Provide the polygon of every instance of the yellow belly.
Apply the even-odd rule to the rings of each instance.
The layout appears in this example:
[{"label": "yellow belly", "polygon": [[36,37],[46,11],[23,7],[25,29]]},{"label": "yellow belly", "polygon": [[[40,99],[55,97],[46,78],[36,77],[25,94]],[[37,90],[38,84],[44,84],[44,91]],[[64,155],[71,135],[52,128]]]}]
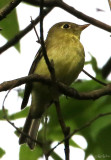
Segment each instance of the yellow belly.
[{"label": "yellow belly", "polygon": [[[73,48],[66,48],[65,52],[63,51],[64,52],[59,52],[59,48],[58,50],[57,49],[54,50],[52,49],[51,48],[48,52],[53,54],[49,54],[48,56],[50,61],[53,60],[54,66],[56,77],[57,80],[62,82],[68,85],[69,85],[75,80],[82,69],[84,65],[84,52],[83,47],[79,50],[72,47]],[[44,75],[42,76],[50,77],[50,74],[47,66],[45,62],[44,58],[43,56],[37,67],[34,73],[37,74]],[[58,51],[55,53],[55,50],[56,50]]]},{"label": "yellow belly", "polygon": [[[47,53],[50,61],[53,60],[55,70],[56,78],[57,80],[66,84],[69,85],[75,80],[81,71],[83,67],[84,63],[84,50],[80,42],[78,42],[79,48],[76,44],[75,47],[71,44],[68,45],[68,48],[66,47],[63,48],[64,44],[62,42],[63,46],[59,45],[54,48],[53,46],[49,48]],[[51,101],[57,99],[60,94],[55,88],[39,83],[34,82],[33,84],[32,93],[32,107],[31,114],[36,116],[40,116],[49,105]],[[42,57],[36,68],[34,73],[37,74],[45,76],[49,78],[50,78],[50,74],[47,66],[45,62],[44,57]]]}]

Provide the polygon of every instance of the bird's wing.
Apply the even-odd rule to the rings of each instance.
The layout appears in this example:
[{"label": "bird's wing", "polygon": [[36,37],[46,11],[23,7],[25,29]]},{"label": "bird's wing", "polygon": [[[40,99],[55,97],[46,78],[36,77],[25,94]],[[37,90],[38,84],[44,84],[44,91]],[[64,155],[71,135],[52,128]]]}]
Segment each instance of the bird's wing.
[{"label": "bird's wing", "polygon": [[[32,89],[32,83],[26,83],[25,88],[23,100],[21,105],[21,109],[24,109],[26,106],[28,102],[29,97]],[[29,74],[27,75],[33,74],[35,70],[35,68],[36,68],[38,63],[42,57],[43,55],[41,51],[43,50],[40,48],[37,53],[33,62],[29,71]]]}]

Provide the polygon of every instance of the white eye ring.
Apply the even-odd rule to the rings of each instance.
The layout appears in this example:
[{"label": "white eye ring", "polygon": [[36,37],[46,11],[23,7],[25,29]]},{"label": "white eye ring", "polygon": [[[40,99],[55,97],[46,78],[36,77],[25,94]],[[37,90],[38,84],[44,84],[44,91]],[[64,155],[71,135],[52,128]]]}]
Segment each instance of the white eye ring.
[{"label": "white eye ring", "polygon": [[67,24],[62,25],[61,28],[66,29],[72,28],[71,27],[71,25],[70,25],[66,23]]}]

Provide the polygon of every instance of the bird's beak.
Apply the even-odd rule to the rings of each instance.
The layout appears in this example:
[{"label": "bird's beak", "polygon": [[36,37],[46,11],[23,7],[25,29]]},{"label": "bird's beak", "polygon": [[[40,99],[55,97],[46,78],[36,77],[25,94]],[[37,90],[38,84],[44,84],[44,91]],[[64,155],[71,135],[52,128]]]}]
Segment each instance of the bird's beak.
[{"label": "bird's beak", "polygon": [[84,24],[86,25],[81,25],[79,26],[81,30],[81,31],[88,27],[90,24]]}]

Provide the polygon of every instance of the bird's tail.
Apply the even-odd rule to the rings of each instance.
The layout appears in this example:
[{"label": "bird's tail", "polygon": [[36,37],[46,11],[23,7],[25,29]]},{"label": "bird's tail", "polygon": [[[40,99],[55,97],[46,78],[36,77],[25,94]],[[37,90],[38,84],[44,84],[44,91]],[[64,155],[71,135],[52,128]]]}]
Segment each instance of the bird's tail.
[{"label": "bird's tail", "polygon": [[40,118],[34,119],[32,119],[28,114],[28,117],[27,118],[22,132],[26,134],[27,135],[22,134],[20,136],[19,140],[19,144],[27,143],[30,148],[33,149],[34,149],[35,145],[35,142],[26,136],[28,135],[29,136],[33,139],[36,140],[37,139],[37,135],[40,123]]}]

